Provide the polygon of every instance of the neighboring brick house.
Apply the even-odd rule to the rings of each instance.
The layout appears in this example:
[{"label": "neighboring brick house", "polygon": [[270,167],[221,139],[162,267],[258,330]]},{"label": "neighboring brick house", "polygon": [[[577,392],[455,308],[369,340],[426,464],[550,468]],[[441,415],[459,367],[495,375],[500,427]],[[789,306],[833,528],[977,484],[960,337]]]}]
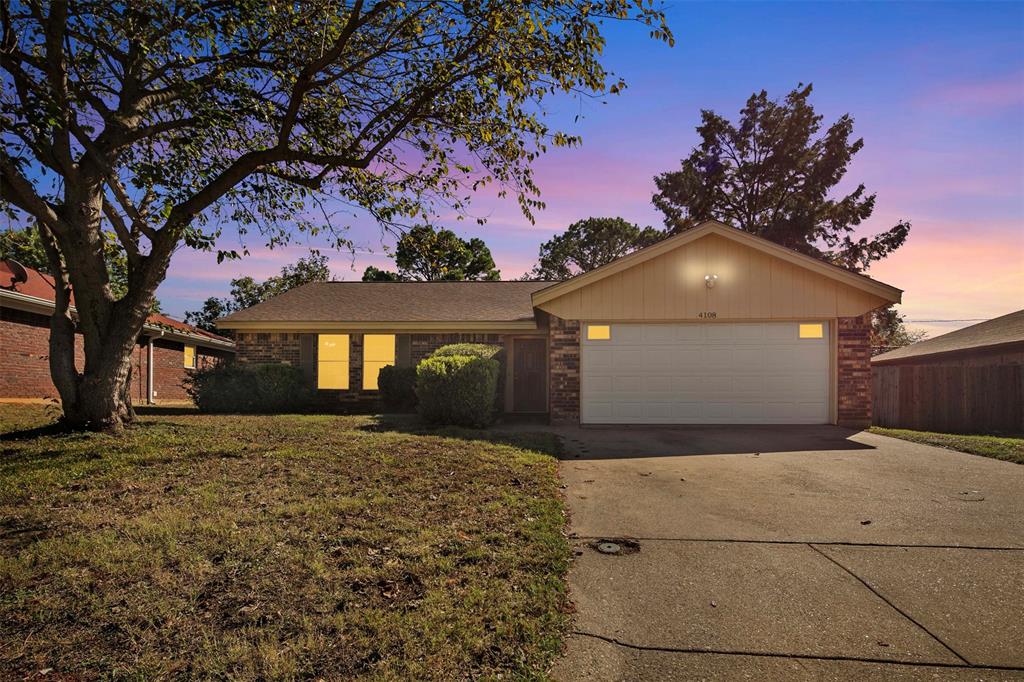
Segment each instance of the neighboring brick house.
[{"label": "neighboring brick house", "polygon": [[[33,399],[56,398],[57,392],[51,381],[49,367],[49,319],[53,309],[54,290],[51,278],[35,270],[7,261],[0,260],[0,399]],[[153,314],[149,318],[134,350],[131,383],[131,398],[136,404],[188,400],[182,383],[189,371],[234,356],[234,343],[229,339],[207,332],[160,314]],[[83,361],[83,343],[81,335],[76,335],[76,364],[81,368]]]},{"label": "neighboring brick house", "polygon": [[712,220],[565,282],[430,282],[384,283],[338,282],[308,284],[220,320],[218,325],[235,331],[240,362],[285,362],[302,368],[326,400],[373,401],[381,365],[413,365],[438,346],[456,341],[497,343],[506,347],[505,408],[507,412],[548,414],[552,422],[576,424],[833,423],[860,428],[871,422],[870,311],[900,301],[902,291]]}]

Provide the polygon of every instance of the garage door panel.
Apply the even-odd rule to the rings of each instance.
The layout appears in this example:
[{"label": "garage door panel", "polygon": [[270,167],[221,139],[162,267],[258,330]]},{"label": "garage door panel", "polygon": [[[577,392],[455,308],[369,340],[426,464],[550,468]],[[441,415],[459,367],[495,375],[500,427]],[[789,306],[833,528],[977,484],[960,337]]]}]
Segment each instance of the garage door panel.
[{"label": "garage door panel", "polygon": [[610,340],[583,340],[581,352],[581,418],[584,423],[827,423],[828,417],[829,339],[798,339],[798,323],[612,324]]},{"label": "garage door panel", "polygon": [[752,348],[739,348],[734,351],[732,357],[732,362],[733,368],[737,371],[749,372],[750,371],[758,371],[764,368],[765,362],[765,358],[764,349],[759,347]]}]

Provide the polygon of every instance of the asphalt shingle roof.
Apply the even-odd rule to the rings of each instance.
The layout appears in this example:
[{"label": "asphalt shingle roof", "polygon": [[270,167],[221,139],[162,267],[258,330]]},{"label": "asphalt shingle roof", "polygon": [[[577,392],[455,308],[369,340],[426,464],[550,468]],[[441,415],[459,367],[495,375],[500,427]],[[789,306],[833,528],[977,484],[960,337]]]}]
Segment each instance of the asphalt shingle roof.
[{"label": "asphalt shingle roof", "polygon": [[963,350],[987,347],[1016,342],[1024,342],[1024,310],[1021,310],[910,345],[881,354],[872,358],[872,362],[885,362]]},{"label": "asphalt shingle roof", "polygon": [[552,282],[522,281],[475,281],[471,282],[333,282],[311,283],[295,288],[262,303],[226,316],[223,322],[476,322],[508,322],[534,319],[531,293],[550,286]]}]

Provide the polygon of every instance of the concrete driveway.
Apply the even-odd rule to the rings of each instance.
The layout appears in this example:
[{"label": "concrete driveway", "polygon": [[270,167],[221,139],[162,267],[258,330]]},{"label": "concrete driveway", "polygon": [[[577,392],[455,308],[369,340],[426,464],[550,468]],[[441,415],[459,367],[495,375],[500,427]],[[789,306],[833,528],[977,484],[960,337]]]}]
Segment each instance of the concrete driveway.
[{"label": "concrete driveway", "polygon": [[[577,611],[575,631],[552,673],[561,680],[737,679],[1024,679],[1024,466],[832,427],[740,427],[558,429],[568,449],[561,464],[577,555],[569,580]],[[595,551],[598,540],[628,538],[617,556]]]}]

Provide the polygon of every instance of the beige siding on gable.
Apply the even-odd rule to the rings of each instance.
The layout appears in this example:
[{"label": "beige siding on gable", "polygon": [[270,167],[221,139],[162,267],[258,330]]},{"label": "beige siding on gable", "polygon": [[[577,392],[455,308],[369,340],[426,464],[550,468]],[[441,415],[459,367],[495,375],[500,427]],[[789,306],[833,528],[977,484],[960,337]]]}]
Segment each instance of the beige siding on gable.
[{"label": "beige siding on gable", "polygon": [[[756,319],[814,319],[857,316],[888,303],[883,299],[718,235],[710,234],[673,250],[540,305],[541,309],[564,319],[621,321],[632,320],[664,321],[675,320],[702,320],[700,313],[714,313],[716,320]],[[707,289],[704,279],[709,274],[719,275],[715,287]]]}]

